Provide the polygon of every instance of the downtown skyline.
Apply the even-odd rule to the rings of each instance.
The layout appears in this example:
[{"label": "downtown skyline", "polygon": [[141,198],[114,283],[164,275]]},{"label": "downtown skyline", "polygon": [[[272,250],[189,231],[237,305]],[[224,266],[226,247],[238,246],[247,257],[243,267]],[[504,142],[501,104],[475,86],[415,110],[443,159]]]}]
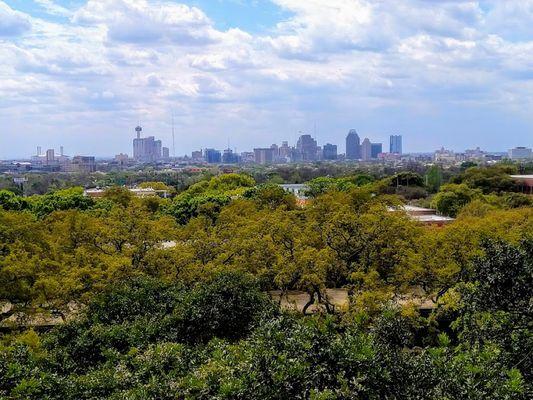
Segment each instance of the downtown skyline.
[{"label": "downtown skyline", "polygon": [[317,137],[319,143],[339,143],[339,152],[344,152],[344,137],[352,126],[362,135],[386,143],[391,133],[405,136],[404,152],[430,152],[443,146],[457,151],[478,146],[489,151],[503,151],[516,146],[531,146],[533,141],[533,65],[528,55],[533,51],[533,1],[441,1],[403,0],[392,2],[345,0],[319,1],[282,0],[242,2],[232,0],[158,1],[131,0],[51,1],[0,0],[0,125],[0,159],[20,157],[34,153],[36,146],[71,149],[71,153],[111,156],[129,149],[133,126],[140,123],[147,133],[171,144],[171,115],[175,116],[176,156],[204,147],[226,148],[228,143],[241,151],[287,140],[295,144],[300,131]]}]

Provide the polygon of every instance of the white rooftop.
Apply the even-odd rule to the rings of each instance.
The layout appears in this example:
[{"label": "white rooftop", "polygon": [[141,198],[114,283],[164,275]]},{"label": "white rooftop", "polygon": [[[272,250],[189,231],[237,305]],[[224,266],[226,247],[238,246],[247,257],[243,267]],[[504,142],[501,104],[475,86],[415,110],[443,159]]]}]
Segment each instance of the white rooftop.
[{"label": "white rooftop", "polygon": [[454,221],[454,219],[449,217],[433,214],[434,215],[428,214],[424,214],[426,215],[414,215],[411,217],[421,222],[449,222]]},{"label": "white rooftop", "polygon": [[425,211],[429,212],[429,211],[433,212],[436,211],[432,209],[415,206],[409,205],[405,205],[401,208],[404,210],[408,212],[411,211],[411,212],[418,211]]}]

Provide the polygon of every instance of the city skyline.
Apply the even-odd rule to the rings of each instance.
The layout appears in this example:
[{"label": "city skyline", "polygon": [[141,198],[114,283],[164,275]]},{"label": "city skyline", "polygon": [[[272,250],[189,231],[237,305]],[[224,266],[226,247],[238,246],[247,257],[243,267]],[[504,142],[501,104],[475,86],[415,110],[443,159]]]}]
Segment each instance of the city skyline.
[{"label": "city skyline", "polygon": [[[327,147],[329,153],[334,149],[335,155],[342,156],[347,160],[361,161],[376,159],[378,154],[400,155],[405,154],[433,154],[442,151],[458,153],[481,151],[488,154],[503,154],[515,149],[527,148],[527,146],[515,146],[510,149],[493,151],[475,146],[464,149],[448,148],[444,146],[431,150],[417,152],[403,151],[403,134],[391,134],[384,142],[376,141],[374,137],[360,136],[356,129],[350,129],[344,139],[344,152],[342,146],[326,139],[322,142],[318,142],[317,137],[300,131],[293,144],[288,140],[281,140],[282,146],[278,142],[262,147],[255,146],[250,149],[240,149],[230,145],[229,140],[226,146],[219,147],[208,144],[184,153],[178,153],[174,156],[170,152],[170,144],[166,144],[159,138],[153,135],[142,137],[144,130],[139,124],[134,130],[133,140],[130,139],[130,150],[124,149],[114,155],[102,154],[91,155],[101,159],[110,159],[125,156],[137,162],[144,163],[150,163],[173,158],[194,157],[195,153],[199,154],[203,152],[216,151],[223,160],[222,153],[228,154],[253,153],[257,150],[269,150],[273,148],[282,151],[284,145],[287,150],[297,150],[305,157],[301,161],[307,162],[311,161],[332,160],[331,155],[316,159],[305,156],[306,151],[301,148],[300,142],[304,140],[311,141],[312,153],[323,153]],[[64,153],[64,147],[61,143],[57,148],[37,145],[31,155],[26,155],[19,157],[7,158],[3,160],[25,160],[30,158],[35,159],[46,156],[48,152],[55,152],[58,148],[62,158]],[[69,155],[65,154],[65,157],[82,156],[89,154],[85,152],[73,152]],[[366,141],[368,154],[363,155],[363,145]]]},{"label": "city skyline", "polygon": [[225,149],[227,141],[241,150],[288,141],[295,143],[300,131],[316,136],[319,143],[337,143],[342,154],[347,127],[355,127],[361,136],[371,137],[387,146],[389,134],[401,134],[410,139],[404,143],[404,152],[429,152],[442,146],[457,151],[478,146],[493,152],[520,146],[533,145],[533,72],[528,55],[533,47],[533,0],[442,1],[406,0],[379,2],[360,0],[303,1],[293,0],[221,1],[199,0],[160,1],[136,0],[35,0],[0,0],[0,125],[0,159],[28,156],[39,145],[49,148],[68,147],[73,154],[95,154],[108,157],[123,151],[130,140],[131,126],[142,125],[147,133],[171,144],[172,114],[175,122],[176,155],[211,146]]}]

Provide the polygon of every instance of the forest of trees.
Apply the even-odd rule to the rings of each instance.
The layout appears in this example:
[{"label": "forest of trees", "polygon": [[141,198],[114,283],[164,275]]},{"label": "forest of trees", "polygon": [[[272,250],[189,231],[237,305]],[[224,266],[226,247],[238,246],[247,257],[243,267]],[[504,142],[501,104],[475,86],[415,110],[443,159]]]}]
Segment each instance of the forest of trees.
[{"label": "forest of trees", "polygon": [[[11,304],[11,312],[63,314],[74,303],[78,312],[53,328],[2,325],[0,333],[0,398],[13,399],[255,399],[529,399],[533,393],[533,203],[531,197],[517,192],[507,167],[473,167],[460,171],[445,183],[438,171],[428,171],[429,177],[406,171],[383,177],[365,173],[313,178],[309,183],[309,201],[304,207],[275,183],[262,183],[248,174],[229,174],[196,178],[184,185],[167,181],[156,183],[176,195],[172,198],[136,198],[122,186],[111,187],[100,200],[83,196],[83,188],[72,187],[28,197],[6,190],[0,191],[0,300]],[[458,218],[444,227],[421,225],[402,212],[390,211],[408,200],[435,207],[440,213]],[[303,292],[321,308],[290,311],[268,296],[270,290]],[[350,301],[343,307],[334,307],[325,289],[344,288]],[[420,310],[415,299],[431,301],[431,310]]]}]

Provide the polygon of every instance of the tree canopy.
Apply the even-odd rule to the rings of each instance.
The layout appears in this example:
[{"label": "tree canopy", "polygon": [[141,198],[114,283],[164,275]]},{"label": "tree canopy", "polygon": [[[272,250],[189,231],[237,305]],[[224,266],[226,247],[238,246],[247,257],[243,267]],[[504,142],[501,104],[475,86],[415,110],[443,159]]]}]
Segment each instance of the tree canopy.
[{"label": "tree canopy", "polygon": [[[84,196],[81,187],[27,197],[0,190],[0,399],[140,399],[207,398],[250,399],[258,398],[371,399],[528,399],[531,392],[533,361],[532,320],[533,207],[529,196],[507,191],[487,191],[464,182],[443,185],[430,201],[439,212],[458,218],[443,227],[423,225],[402,211],[407,192],[398,192],[402,186],[426,190],[422,175],[411,173],[381,179],[358,174],[339,177],[318,178],[309,183],[310,196],[304,204],[272,182],[259,184],[248,174],[225,174],[196,182],[176,191],[174,198],[138,198],[122,186],[111,186],[100,200]],[[26,323],[22,317],[55,317],[53,325]],[[343,303],[334,297],[342,293]]]}]

